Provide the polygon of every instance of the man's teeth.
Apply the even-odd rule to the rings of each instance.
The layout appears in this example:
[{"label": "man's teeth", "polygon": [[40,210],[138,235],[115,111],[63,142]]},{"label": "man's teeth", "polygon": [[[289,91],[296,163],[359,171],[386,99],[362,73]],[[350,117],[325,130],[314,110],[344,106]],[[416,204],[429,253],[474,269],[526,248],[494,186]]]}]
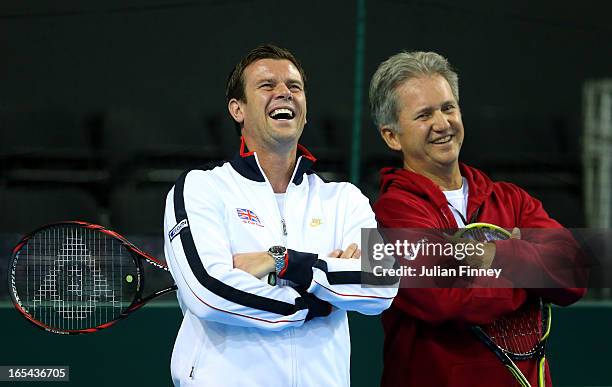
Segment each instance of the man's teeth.
[{"label": "man's teeth", "polygon": [[270,117],[274,118],[283,119],[289,119],[293,118],[293,113],[291,110],[284,108],[274,109],[270,114]]},{"label": "man's teeth", "polygon": [[280,109],[275,109],[272,113],[273,115],[281,113],[285,113],[292,114],[292,112],[288,109],[282,108]]},{"label": "man's teeth", "polygon": [[452,136],[451,135],[447,135],[449,136],[446,136],[437,140],[433,141],[434,144],[442,144],[447,142],[450,141],[450,140]]}]

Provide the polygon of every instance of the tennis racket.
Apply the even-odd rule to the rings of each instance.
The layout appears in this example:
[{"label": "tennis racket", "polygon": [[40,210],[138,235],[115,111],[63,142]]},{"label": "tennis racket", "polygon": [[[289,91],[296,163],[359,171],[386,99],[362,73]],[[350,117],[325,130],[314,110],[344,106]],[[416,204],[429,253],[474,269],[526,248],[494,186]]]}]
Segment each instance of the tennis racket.
[{"label": "tennis racket", "polygon": [[[91,333],[110,327],[154,298],[177,289],[166,265],[139,249],[119,234],[101,226],[79,221],[68,221],[46,225],[23,237],[14,249],[9,268],[9,289],[15,307],[24,317],[37,326],[49,332],[60,334],[74,334]],[[144,296],[143,292],[145,281],[145,266],[163,272],[163,280],[168,282],[168,286]]]},{"label": "tennis racket", "polygon": [[454,237],[465,238],[482,242],[488,242],[496,240],[503,240],[511,238],[511,233],[504,229],[493,224],[485,223],[472,223],[457,231]]},{"label": "tennis racket", "polygon": [[[538,387],[545,387],[545,349],[551,326],[551,304],[544,304],[540,298],[530,299],[516,311],[502,317],[490,324],[471,327],[472,332],[488,347],[507,368],[522,387],[532,387],[528,380],[516,365],[514,361],[536,359],[538,370]],[[512,236],[508,231],[498,226],[486,223],[474,223],[459,231],[454,236],[485,242],[508,239]]]}]

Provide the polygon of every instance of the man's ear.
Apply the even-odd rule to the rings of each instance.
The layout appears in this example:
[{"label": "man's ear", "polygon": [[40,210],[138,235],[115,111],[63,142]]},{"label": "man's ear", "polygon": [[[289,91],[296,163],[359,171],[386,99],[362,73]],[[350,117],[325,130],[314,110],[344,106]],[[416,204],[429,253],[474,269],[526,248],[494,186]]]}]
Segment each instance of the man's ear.
[{"label": "man's ear", "polygon": [[399,138],[399,134],[394,131],[391,127],[387,126],[380,127],[380,132],[381,136],[389,148],[396,151],[401,151],[401,144]]},{"label": "man's ear", "polygon": [[244,118],[243,105],[241,102],[234,98],[232,98],[228,103],[228,110],[233,119],[240,124],[244,123]]}]

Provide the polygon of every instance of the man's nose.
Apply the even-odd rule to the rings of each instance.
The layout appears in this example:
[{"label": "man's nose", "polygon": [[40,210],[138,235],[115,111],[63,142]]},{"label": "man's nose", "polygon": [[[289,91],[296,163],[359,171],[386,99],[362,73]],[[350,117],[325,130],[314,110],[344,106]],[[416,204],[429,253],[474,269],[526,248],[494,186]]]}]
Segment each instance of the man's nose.
[{"label": "man's nose", "polygon": [[276,90],[276,94],[275,98],[278,99],[283,99],[292,100],[293,96],[290,89],[283,83],[279,83],[277,86]]},{"label": "man's nose", "polygon": [[445,130],[450,129],[451,126],[449,121],[445,114],[444,114],[440,111],[438,110],[434,112],[433,121],[433,129],[437,131],[443,131]]}]

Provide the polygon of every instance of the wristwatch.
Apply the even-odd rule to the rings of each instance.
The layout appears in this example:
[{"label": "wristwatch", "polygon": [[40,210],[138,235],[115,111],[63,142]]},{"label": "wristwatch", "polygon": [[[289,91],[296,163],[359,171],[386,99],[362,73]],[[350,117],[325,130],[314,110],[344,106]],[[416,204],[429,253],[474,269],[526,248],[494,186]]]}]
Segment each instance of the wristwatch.
[{"label": "wristwatch", "polygon": [[287,249],[283,246],[277,246],[273,246],[269,248],[268,253],[274,260],[275,268],[275,274],[278,276],[281,271],[285,268],[285,258],[287,253]]}]

